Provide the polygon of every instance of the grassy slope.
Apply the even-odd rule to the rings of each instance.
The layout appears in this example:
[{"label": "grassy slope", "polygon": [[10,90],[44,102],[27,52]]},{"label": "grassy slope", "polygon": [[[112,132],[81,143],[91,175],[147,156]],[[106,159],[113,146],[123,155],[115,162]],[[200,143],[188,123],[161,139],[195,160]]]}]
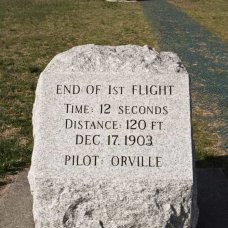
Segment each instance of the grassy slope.
[{"label": "grassy slope", "polygon": [[[227,28],[228,20],[228,4],[227,0],[168,0],[177,6],[182,9],[196,20],[203,26],[204,26],[210,31],[221,38],[224,42],[228,42],[228,32]],[[203,110],[193,110],[193,135],[196,149],[197,153],[198,167],[216,167],[225,168],[226,173],[228,173],[228,157],[226,156],[220,157],[221,152],[218,150],[219,140],[218,136],[208,127],[208,123],[204,123],[198,119],[198,116],[203,115]]]},{"label": "grassy slope", "polygon": [[202,25],[206,27],[208,30],[220,37],[223,41],[228,42],[228,31],[227,27],[228,23],[228,1],[226,0],[169,0],[169,1],[182,9],[189,14]]},{"label": "grassy slope", "polygon": [[[39,74],[54,55],[77,45],[90,43],[116,45],[132,43],[141,45],[148,44],[156,47],[156,43],[146,22],[143,16],[142,11],[138,3],[125,4],[107,3],[101,0],[84,0],[83,3],[77,0],[0,0],[0,45],[1,49],[0,54],[0,128],[1,132],[0,141],[0,174],[10,171],[16,170],[20,167],[29,163],[32,149],[32,137],[31,114],[35,88]],[[209,159],[214,152],[213,147],[217,140],[216,136],[210,134],[207,130],[204,123],[195,120],[195,117],[193,122],[194,136],[199,161]]]},{"label": "grassy slope", "polygon": [[74,46],[89,43],[115,45],[126,44],[130,43],[142,45],[146,44],[154,46],[155,42],[151,34],[150,28],[145,21],[142,11],[138,3],[125,4],[119,3],[107,3],[102,0],[84,0],[83,2],[78,0],[0,0],[0,45],[1,49],[0,54],[0,129],[1,133],[0,140],[0,174],[10,171],[16,170],[20,167],[29,163],[32,149],[32,133],[31,114],[37,80],[40,73],[55,54],[66,50]]}]

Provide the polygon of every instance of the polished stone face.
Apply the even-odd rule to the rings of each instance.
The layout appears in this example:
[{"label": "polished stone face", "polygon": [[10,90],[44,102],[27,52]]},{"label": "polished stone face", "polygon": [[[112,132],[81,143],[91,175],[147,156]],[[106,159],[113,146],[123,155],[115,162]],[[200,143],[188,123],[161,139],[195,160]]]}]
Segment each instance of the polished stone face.
[{"label": "polished stone face", "polygon": [[103,227],[115,228],[120,227],[142,227],[146,228],[171,226],[178,227],[195,227],[197,212],[193,174],[189,81],[188,74],[177,56],[172,53],[158,53],[146,46],[142,47],[132,45],[112,47],[106,46],[85,45],[73,48],[56,56],[49,64],[40,76],[36,92],[36,98],[33,111],[34,141],[34,146],[31,169],[29,175],[29,179],[34,201],[34,216],[36,223],[36,227],[88,227],[92,228]]}]

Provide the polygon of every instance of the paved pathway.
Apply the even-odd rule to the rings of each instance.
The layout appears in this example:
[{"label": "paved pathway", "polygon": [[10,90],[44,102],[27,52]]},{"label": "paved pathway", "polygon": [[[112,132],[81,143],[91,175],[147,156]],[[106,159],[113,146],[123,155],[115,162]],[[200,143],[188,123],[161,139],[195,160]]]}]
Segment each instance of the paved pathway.
[{"label": "paved pathway", "polygon": [[27,178],[27,174],[28,170],[25,170],[18,175],[14,183],[8,185],[6,191],[0,199],[0,228],[34,228],[34,225],[32,213],[32,199]]},{"label": "paved pathway", "polygon": [[[221,169],[198,169],[197,172],[198,196],[198,203],[200,212],[198,228],[228,228],[228,181]],[[18,175],[18,177],[14,183],[10,185],[8,190],[0,200],[0,228],[34,228],[32,213],[32,199],[31,195],[29,191],[29,187],[27,179],[27,169]]]},{"label": "paved pathway", "polygon": [[213,125],[214,130],[221,138],[221,148],[228,156],[228,137],[228,115],[227,117],[228,101],[228,44],[222,43],[219,38],[214,36],[192,19],[186,14],[167,2],[167,0],[145,0],[140,2],[143,7],[145,16],[151,23],[153,28],[159,33],[160,37],[159,45],[162,51],[172,51],[177,53],[184,63],[191,77],[191,84],[192,92],[197,95],[193,100],[193,108],[201,107],[211,114],[205,116],[207,122]]}]

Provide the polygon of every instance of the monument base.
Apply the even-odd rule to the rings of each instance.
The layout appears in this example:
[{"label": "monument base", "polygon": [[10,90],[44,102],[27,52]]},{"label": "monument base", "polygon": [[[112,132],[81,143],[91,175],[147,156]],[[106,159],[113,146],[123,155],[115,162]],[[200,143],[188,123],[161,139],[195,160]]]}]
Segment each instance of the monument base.
[{"label": "monument base", "polygon": [[192,228],[196,227],[198,214],[198,210],[195,202],[196,198],[193,194],[193,184],[189,181],[151,181],[143,180],[139,182],[133,182],[110,180],[91,181],[81,180],[39,179],[34,179],[30,177],[29,179],[34,201],[33,209],[36,228],[57,228],[64,227],[71,228],[75,227],[86,228],[94,228],[103,227],[114,228],[123,227],[128,228],[132,227],[155,228],[159,227]]}]

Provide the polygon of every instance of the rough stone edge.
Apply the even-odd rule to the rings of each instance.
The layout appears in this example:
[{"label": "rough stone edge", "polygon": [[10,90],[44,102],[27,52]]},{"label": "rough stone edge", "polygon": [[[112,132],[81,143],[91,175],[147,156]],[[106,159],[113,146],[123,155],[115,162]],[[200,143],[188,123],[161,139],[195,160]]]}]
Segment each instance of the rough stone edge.
[{"label": "rough stone edge", "polygon": [[[97,48],[103,48],[107,51],[113,50],[117,47],[126,48],[124,47],[133,48],[138,48],[142,50],[147,51],[151,54],[151,58],[149,58],[150,62],[144,65],[145,72],[150,72],[163,73],[158,71],[158,69],[153,67],[153,65],[158,65],[160,69],[165,68],[167,73],[167,67],[168,66],[172,66],[168,68],[168,69],[176,73],[187,73],[186,68],[185,68],[177,54],[170,52],[162,52],[158,53],[152,48],[146,45],[142,47],[137,45],[133,45],[111,46],[103,46],[91,44],[86,45],[78,46],[72,48],[69,50],[56,55],[50,62],[41,74],[40,76],[51,71],[51,73],[56,66],[56,62],[58,62],[58,65],[62,66],[61,58],[64,59],[64,56],[70,53],[77,53],[77,51],[83,51],[89,49],[93,52]],[[193,175],[194,173],[192,188],[193,197],[192,203],[191,220],[191,224],[192,224],[191,228],[195,228],[197,224],[199,211],[198,212],[197,199],[197,190],[195,170],[194,163],[193,164]],[[36,187],[34,183],[36,178],[33,172],[29,170],[28,178],[31,190],[33,196],[34,191],[31,186]],[[96,68],[92,68],[86,69],[82,65],[78,68],[75,68],[74,71],[89,72],[98,71],[100,70]],[[134,63],[132,64],[129,72],[136,72]],[[122,70],[118,68],[113,69],[109,69],[108,71],[117,72],[121,72]],[[34,102],[33,109],[33,113],[34,115],[35,104]],[[152,58],[152,54],[155,54],[155,58]],[[101,70],[101,72],[106,72],[106,70]],[[195,155],[193,150],[193,159]],[[138,69],[143,72],[143,69]],[[196,211],[192,210],[195,209]],[[129,59],[126,60],[129,61]],[[34,123],[33,126],[34,128]]]},{"label": "rough stone edge", "polygon": [[[109,46],[105,46],[90,44],[86,44],[88,45],[83,45],[74,47],[64,52],[57,54],[50,62],[47,66],[42,73],[55,72],[61,73],[65,73],[67,72],[71,73],[76,71],[85,72],[94,72],[92,71],[101,72],[139,72],[149,72],[160,73],[169,71],[175,73],[187,73],[187,72],[180,59],[177,54],[170,52],[161,52],[159,53],[154,49],[146,45],[145,46],[131,45]],[[62,68],[65,71],[61,71]]]},{"label": "rough stone edge", "polygon": [[[45,180],[42,178],[37,178],[40,180],[36,180],[40,183],[37,185],[41,188],[37,188],[36,191],[32,193],[35,198],[34,202],[38,202],[36,200],[37,196],[39,199],[40,192],[44,191],[42,189],[47,187],[48,186],[52,186],[53,188],[53,182],[55,183],[54,186],[55,190],[58,191],[60,190],[62,194],[63,192],[63,185],[64,187],[65,185],[66,189],[70,186],[71,192],[71,194],[75,194],[73,193],[76,189],[71,186],[77,186],[78,184],[74,178],[74,182],[70,183],[72,182],[68,179],[66,184],[64,180],[60,180],[57,178],[53,178]],[[194,190],[193,182],[189,181],[182,181],[180,182],[177,180],[166,182],[165,180],[154,183],[152,182],[150,186],[150,190],[165,189],[169,188],[174,189],[176,188],[177,191],[183,188],[184,192],[184,188],[188,188],[190,195],[193,194],[193,188]],[[40,224],[39,219],[40,217],[39,213],[43,213],[36,210],[34,214],[34,218],[37,223]],[[191,228],[194,228],[195,226],[192,222],[191,218],[191,216],[189,220],[189,224],[191,224]],[[92,183],[88,189],[88,192],[90,192],[91,186],[94,186],[98,184],[94,182],[95,183]],[[101,184],[107,186],[105,183],[100,182],[99,184]],[[185,226],[181,228],[190,228],[189,226]],[[168,201],[173,198],[171,197],[172,198],[167,198]],[[49,198],[45,199],[48,203]],[[55,193],[54,196],[59,197]],[[192,213],[192,208],[190,214],[190,217]],[[68,202],[72,201],[69,198]],[[174,195],[174,199],[176,197],[175,193]],[[84,185],[83,181],[82,180],[82,185]],[[116,184],[118,183],[114,183],[114,187]],[[190,204],[192,205],[192,199]],[[67,201],[63,201],[63,205],[65,202]],[[49,226],[53,228],[55,226]],[[112,182],[110,185],[112,186]],[[174,206],[174,210],[175,212],[175,208]],[[107,187],[110,188],[110,186]],[[145,182],[144,185],[145,187]],[[142,187],[143,189],[143,184]]]}]

